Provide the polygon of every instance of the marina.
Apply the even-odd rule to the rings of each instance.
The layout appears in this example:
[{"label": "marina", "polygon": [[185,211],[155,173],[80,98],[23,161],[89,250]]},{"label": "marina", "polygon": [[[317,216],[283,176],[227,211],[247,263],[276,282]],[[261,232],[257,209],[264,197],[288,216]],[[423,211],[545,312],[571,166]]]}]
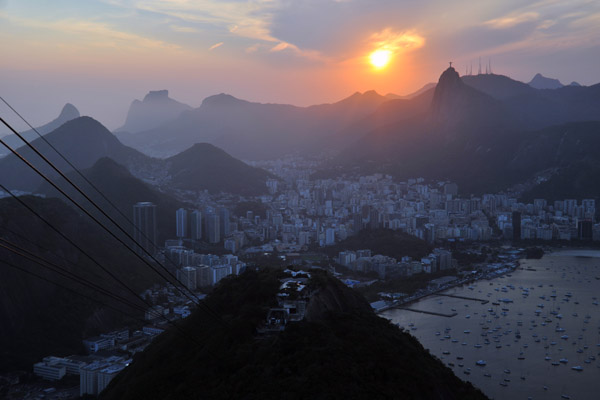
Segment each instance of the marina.
[{"label": "marina", "polygon": [[[384,311],[381,315],[411,332],[430,352],[438,357],[462,379],[472,382],[491,398],[498,399],[516,398],[533,399],[560,398],[564,396],[574,399],[595,399],[600,387],[600,308],[597,304],[600,293],[600,281],[594,278],[600,274],[600,251],[584,251],[587,257],[578,257],[579,252],[547,254],[541,260],[521,260],[521,267],[511,274],[458,287],[421,299],[411,304],[410,309],[400,308]],[[483,304],[482,298],[489,300]]]}]

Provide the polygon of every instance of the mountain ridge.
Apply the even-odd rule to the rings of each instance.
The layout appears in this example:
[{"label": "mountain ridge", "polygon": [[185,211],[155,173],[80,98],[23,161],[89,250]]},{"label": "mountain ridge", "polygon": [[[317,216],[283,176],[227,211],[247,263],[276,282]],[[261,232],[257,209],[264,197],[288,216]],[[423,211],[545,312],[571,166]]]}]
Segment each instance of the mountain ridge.
[{"label": "mountain ridge", "polygon": [[[57,118],[43,125],[35,128],[41,135],[45,135],[60,127],[60,126],[69,121],[80,117],[80,113],[76,107],[70,103],[66,103],[61,110]],[[22,140],[12,133],[0,138],[13,149],[15,149],[23,145]],[[20,133],[28,142],[36,139],[39,135],[32,129]],[[10,151],[5,147],[0,145],[0,158],[10,153]]]}]

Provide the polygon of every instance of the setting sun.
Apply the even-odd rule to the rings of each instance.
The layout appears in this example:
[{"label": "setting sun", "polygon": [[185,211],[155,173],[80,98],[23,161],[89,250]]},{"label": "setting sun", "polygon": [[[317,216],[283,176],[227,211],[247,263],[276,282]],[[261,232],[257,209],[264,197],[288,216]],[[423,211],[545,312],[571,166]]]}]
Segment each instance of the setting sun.
[{"label": "setting sun", "polygon": [[375,68],[380,69],[386,66],[389,62],[392,54],[391,52],[392,51],[379,49],[375,51],[370,54],[369,59],[371,63]]}]

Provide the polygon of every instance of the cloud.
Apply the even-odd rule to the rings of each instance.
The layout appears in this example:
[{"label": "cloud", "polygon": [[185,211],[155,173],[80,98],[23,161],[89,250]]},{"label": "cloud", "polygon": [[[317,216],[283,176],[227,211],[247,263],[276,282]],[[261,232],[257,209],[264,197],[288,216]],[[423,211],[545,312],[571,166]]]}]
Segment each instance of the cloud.
[{"label": "cloud", "polygon": [[170,27],[173,31],[177,32],[186,33],[199,33],[200,31],[201,30],[192,27],[188,27],[176,25],[170,25]]},{"label": "cloud", "polygon": [[74,42],[85,42],[85,46],[106,47],[117,47],[133,49],[177,49],[181,47],[178,45],[160,40],[157,40],[136,34],[116,29],[106,23],[98,22],[87,20],[66,19],[53,21],[49,21],[40,19],[24,18],[4,15],[13,24],[24,27],[41,30],[51,31],[62,34],[75,38]]},{"label": "cloud", "polygon": [[216,49],[224,44],[224,42],[221,42],[217,43],[209,47],[209,51],[215,50]]},{"label": "cloud", "polygon": [[257,0],[244,2],[219,0],[150,0],[144,1],[124,0],[117,3],[123,6],[129,6],[133,8],[166,16],[190,23],[210,24],[225,29],[229,32],[241,37],[273,42],[279,41],[272,36],[269,27],[273,11],[278,3],[268,0]]},{"label": "cloud", "polygon": [[413,31],[394,32],[390,27],[375,33],[370,36],[370,40],[373,46],[374,47],[379,50],[385,50],[393,52],[391,53],[396,53],[407,50],[417,49],[425,45],[425,38]]},{"label": "cloud", "polygon": [[535,21],[539,19],[539,13],[535,12],[525,12],[523,13],[510,15],[486,21],[484,24],[492,28],[497,29],[504,29],[511,28],[519,24],[526,22]]}]

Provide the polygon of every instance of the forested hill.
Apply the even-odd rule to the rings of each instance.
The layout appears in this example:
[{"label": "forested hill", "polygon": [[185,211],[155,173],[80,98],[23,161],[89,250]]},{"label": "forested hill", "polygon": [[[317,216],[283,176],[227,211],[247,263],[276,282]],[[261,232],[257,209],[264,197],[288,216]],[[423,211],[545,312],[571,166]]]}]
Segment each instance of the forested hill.
[{"label": "forested hill", "polygon": [[185,334],[171,330],[164,333],[145,351],[135,357],[131,366],[113,380],[100,399],[358,399],[486,399],[484,395],[470,384],[459,379],[439,360],[430,355],[414,337],[374,314],[365,299],[330,276],[314,271],[308,287],[311,294],[304,321],[288,323],[284,332],[268,337],[257,337],[255,328],[265,318],[268,308],[274,306],[282,272],[263,270],[246,272],[241,277],[225,279],[207,299],[208,307],[220,315],[222,323],[201,312],[196,312],[180,325]]}]

